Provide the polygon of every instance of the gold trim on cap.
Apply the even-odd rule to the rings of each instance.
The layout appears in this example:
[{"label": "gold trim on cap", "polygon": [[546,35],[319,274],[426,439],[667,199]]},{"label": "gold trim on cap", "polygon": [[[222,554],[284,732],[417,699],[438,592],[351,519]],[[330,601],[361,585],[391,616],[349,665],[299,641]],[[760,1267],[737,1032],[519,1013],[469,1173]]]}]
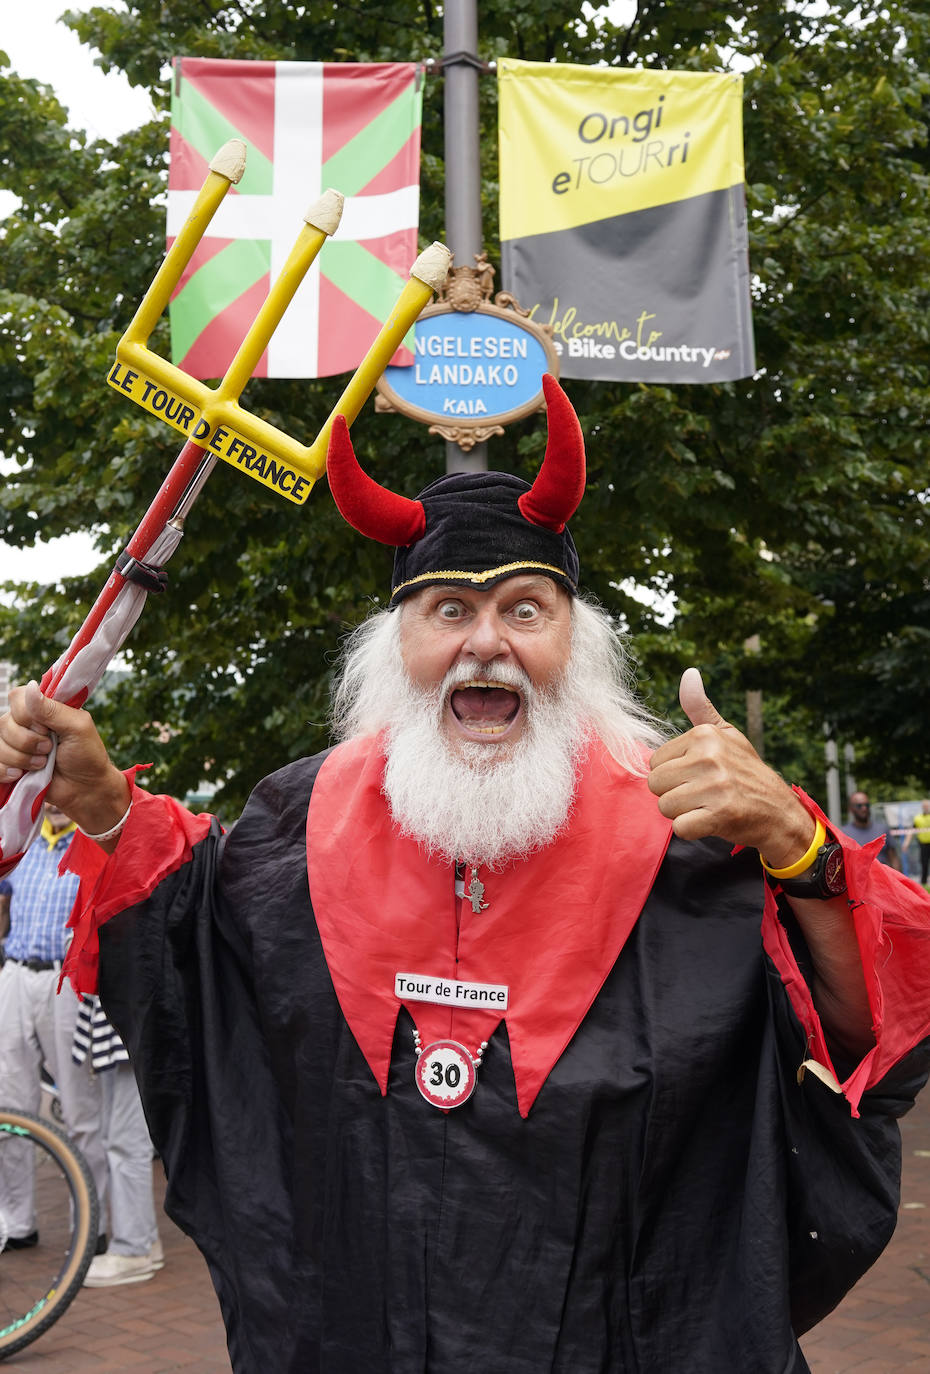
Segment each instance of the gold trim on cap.
[{"label": "gold trim on cap", "polygon": [[567,575],[562,568],[545,563],[535,562],[515,562],[503,565],[481,572],[458,570],[440,570],[421,574],[392,588],[392,600],[399,592],[419,583],[432,582],[450,582],[463,579],[477,585],[481,585],[491,579],[502,575],[524,571],[538,571],[557,574],[575,590],[577,586]]}]

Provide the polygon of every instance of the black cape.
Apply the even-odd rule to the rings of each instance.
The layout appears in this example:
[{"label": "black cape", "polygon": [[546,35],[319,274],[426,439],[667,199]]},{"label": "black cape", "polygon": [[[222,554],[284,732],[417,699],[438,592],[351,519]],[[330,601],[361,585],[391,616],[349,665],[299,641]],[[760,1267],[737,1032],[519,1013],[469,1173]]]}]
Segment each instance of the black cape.
[{"label": "black cape", "polygon": [[806,1040],[760,942],[761,890],[757,857],[715,840],[684,844],[674,838],[640,918],[600,994],[523,1120],[518,1113],[505,1024],[492,1036],[473,1097],[451,1113],[424,1102],[414,1083],[411,1019],[400,1010],[386,1096],[382,1096],[340,1011],[323,955],[308,892],[305,836],[308,800],[322,756],[293,765],[263,781],[227,837],[216,827],[148,900],[101,927],[101,999],[132,1054],[151,1132],[167,1171],[167,1212],[204,1252],[218,1294],[235,1374],[685,1374],[798,1374],[808,1368],[795,1338],[827,1314],[883,1249],[893,1231],[899,1190],[900,1142],[896,1118],[909,1108],[928,1071],[923,1046],[862,1099],[860,1118],[810,1073],[797,1080]]}]

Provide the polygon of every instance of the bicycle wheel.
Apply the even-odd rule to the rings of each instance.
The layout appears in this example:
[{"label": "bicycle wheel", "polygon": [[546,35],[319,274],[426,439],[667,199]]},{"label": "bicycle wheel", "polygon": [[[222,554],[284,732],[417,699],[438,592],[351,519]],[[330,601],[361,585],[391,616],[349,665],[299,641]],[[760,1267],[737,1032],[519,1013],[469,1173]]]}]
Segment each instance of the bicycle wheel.
[{"label": "bicycle wheel", "polygon": [[[93,1179],[85,1160],[61,1128],[37,1116],[13,1109],[0,1108],[0,1361],[37,1339],[61,1316],[79,1290],[95,1250],[98,1231],[98,1205]],[[18,1188],[34,1173],[37,1243],[27,1248],[6,1248],[9,1237],[7,1214],[11,1190]]]}]

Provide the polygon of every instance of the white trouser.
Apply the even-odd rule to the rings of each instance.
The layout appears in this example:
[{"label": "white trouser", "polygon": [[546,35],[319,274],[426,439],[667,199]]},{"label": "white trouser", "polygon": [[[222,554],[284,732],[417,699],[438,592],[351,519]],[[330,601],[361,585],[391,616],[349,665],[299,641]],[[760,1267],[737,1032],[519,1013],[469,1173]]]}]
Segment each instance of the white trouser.
[{"label": "white trouser", "polygon": [[125,1255],[146,1255],[157,1238],[152,1175],[153,1149],[133,1071],[127,1062],[100,1071],[97,1076],[102,1095],[104,1144],[109,1188],[110,1240],[107,1252]]},{"label": "white trouser", "polygon": [[[38,1114],[41,1099],[40,1068],[44,1059],[59,1089],[63,1116],[68,1134],[84,1155],[93,1176],[102,1208],[106,1195],[107,1173],[102,1130],[101,1092],[98,1077],[72,1061],[71,1046],[80,1001],[67,982],[57,995],[59,974],[56,970],[32,971],[8,959],[0,971],[0,1104]],[[36,1229],[31,1146],[20,1149],[17,1142],[9,1142],[0,1152],[0,1202],[9,1236],[21,1237]]]}]

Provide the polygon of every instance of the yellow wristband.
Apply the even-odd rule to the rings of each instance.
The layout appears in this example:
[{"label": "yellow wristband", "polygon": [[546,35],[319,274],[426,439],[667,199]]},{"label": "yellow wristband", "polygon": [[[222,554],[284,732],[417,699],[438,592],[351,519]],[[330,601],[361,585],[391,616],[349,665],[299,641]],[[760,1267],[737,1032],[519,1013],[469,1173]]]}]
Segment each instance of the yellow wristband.
[{"label": "yellow wristband", "polygon": [[785,868],[777,869],[769,866],[760,853],[760,862],[767,873],[778,879],[790,879],[805,871],[813,862],[820,848],[826,840],[826,831],[822,822],[817,818],[814,837],[809,848],[800,860]]}]

